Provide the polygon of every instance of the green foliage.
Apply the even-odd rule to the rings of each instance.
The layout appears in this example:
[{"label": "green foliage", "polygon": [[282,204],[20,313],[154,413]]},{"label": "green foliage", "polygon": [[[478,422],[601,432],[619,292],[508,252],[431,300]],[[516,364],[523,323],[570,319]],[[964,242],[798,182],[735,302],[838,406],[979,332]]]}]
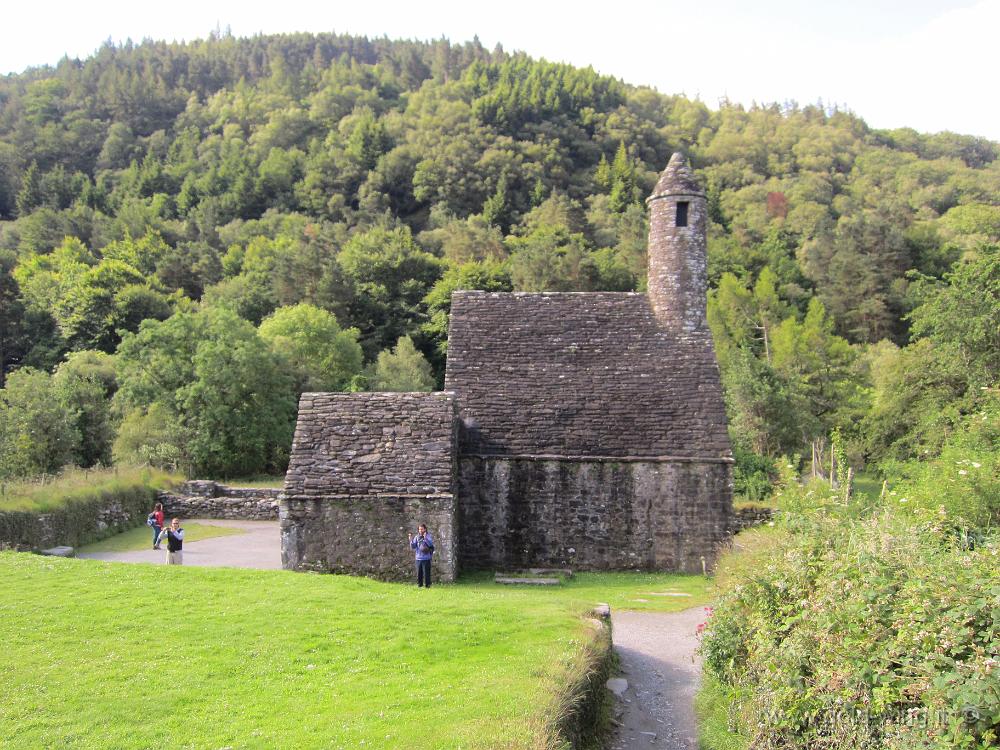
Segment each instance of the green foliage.
[{"label": "green foliage", "polygon": [[800,445],[802,437],[788,384],[767,362],[757,358],[746,348],[730,353],[727,364],[722,371],[722,380],[729,421],[729,431],[737,450],[748,451],[759,456],[773,456],[794,451]]},{"label": "green foliage", "polygon": [[[277,310],[305,303],[330,313],[345,330],[357,329],[367,367],[402,336],[411,336],[441,377],[449,304],[439,296],[457,282],[530,291],[642,290],[645,279],[647,219],[643,200],[672,151],[685,150],[709,196],[710,311],[736,444],[761,456],[813,452],[819,464],[826,434],[839,426],[851,450],[879,462],[939,448],[997,370],[995,262],[1000,194],[997,145],[970,136],[872,130],[857,115],[820,106],[723,104],[714,112],[700,102],[638,88],[594,72],[465,43],[370,40],[335,34],[295,34],[238,39],[220,35],[192,42],[107,45],[80,63],[68,61],[0,79],[0,383],[17,366],[54,370],[69,351],[115,351],[123,333],[197,303],[230,311],[256,326]],[[491,268],[486,272],[455,271],[471,261]],[[183,460],[177,447],[154,461]],[[345,387],[364,387],[357,375]]]},{"label": "green foliage", "polygon": [[[717,580],[723,592],[707,627],[702,650],[710,676],[708,700],[713,700],[753,748],[988,748],[1000,738],[1000,674],[995,656],[1000,643],[996,622],[1000,593],[996,577],[1000,491],[998,415],[994,397],[986,411],[966,417],[939,455],[890,467],[893,489],[879,498],[859,492],[849,498],[845,485],[835,489],[820,479],[800,485],[793,463],[785,464],[776,503],[780,511],[778,526],[739,535],[733,552],[720,561]],[[839,436],[833,447],[846,465]]]},{"label": "green foliage", "polygon": [[860,399],[859,386],[851,371],[855,355],[848,342],[833,333],[833,320],[828,317],[821,301],[815,298],[810,301],[805,318],[800,322],[793,317],[785,318],[773,333],[773,359],[775,370],[785,375],[790,382],[798,414],[802,415],[803,432],[812,438],[825,434],[832,428],[841,424],[849,424]]},{"label": "green foliage", "polygon": [[18,285],[12,274],[15,263],[14,253],[0,251],[0,389],[4,385],[6,373],[10,366],[20,360],[30,346],[26,337],[25,310],[20,297]]},{"label": "green foliage", "polygon": [[751,746],[764,748],[951,747],[988,748],[995,743],[1000,725],[1000,687],[992,657],[999,645],[992,615],[1000,600],[995,578],[995,542],[973,551],[955,547],[944,533],[922,530],[888,517],[846,525],[814,524],[771,555],[739,569],[714,611],[703,648],[708,671],[739,694],[731,710],[739,730],[750,738]]},{"label": "green foliage", "polygon": [[955,357],[968,372],[970,386],[988,387],[996,384],[1000,375],[1000,244],[983,248],[979,258],[956,264],[953,271],[945,276],[946,285],[933,291],[928,289],[930,282],[924,279],[918,286],[916,294],[925,300],[910,313],[914,337],[929,339],[945,351],[945,356]]},{"label": "green foliage", "polygon": [[162,251],[162,240],[148,237],[137,243],[127,240],[107,246],[109,254],[99,260],[80,240],[68,237],[50,254],[29,254],[14,272],[28,305],[39,313],[52,314],[66,343],[73,349],[94,349],[113,352],[123,331],[135,331],[142,320],[168,318],[171,305],[167,298],[150,284],[150,280],[135,263],[153,272],[155,253]]},{"label": "green foliage", "polygon": [[931,459],[892,465],[886,468],[900,477],[886,501],[900,512],[911,514],[917,520],[936,524],[951,523],[961,528],[984,529],[1000,526],[1000,400],[993,396],[981,411],[967,416],[945,443],[939,455]]},{"label": "green foliage", "polygon": [[773,460],[744,449],[737,443],[734,447],[733,491],[735,496],[745,501],[759,502],[769,497],[773,489],[773,485],[777,474]]},{"label": "green foliage", "polygon": [[0,478],[21,477],[54,473],[70,462],[81,438],[75,428],[73,416],[66,409],[58,394],[51,375],[28,367],[14,372],[7,379],[6,386],[0,393]]},{"label": "green foliage", "polygon": [[747,750],[747,738],[741,734],[733,731],[733,722],[729,714],[729,708],[736,700],[729,689],[712,675],[703,675],[700,688],[695,698],[695,708],[699,721],[698,746],[703,750]]},{"label": "green foliage", "polygon": [[936,453],[960,415],[967,385],[966,374],[955,359],[945,356],[930,340],[921,340],[901,350],[891,345],[870,353],[870,367],[874,383],[872,407],[864,419],[863,428],[869,456],[878,463],[888,460],[903,460],[932,452]]},{"label": "green foliage", "polygon": [[[241,476],[261,469],[282,469],[287,459],[294,419],[295,387],[279,359],[268,348],[252,325],[227,310],[210,309],[200,312],[178,312],[166,321],[146,321],[137,334],[125,335],[117,356],[119,387],[115,402],[122,414],[140,413],[131,417],[129,443],[116,446],[116,452],[125,456],[166,443],[173,445],[181,459],[181,465],[195,473]],[[176,425],[170,443],[162,419],[144,420],[155,405]],[[136,432],[142,427],[152,428],[150,440],[144,442]]]},{"label": "green foliage", "polygon": [[980,242],[985,241],[995,242],[1000,241],[1000,206],[978,203],[972,203],[952,207],[940,217],[939,222],[946,231],[954,236],[962,236],[975,239]]},{"label": "green foliage", "polygon": [[56,370],[53,376],[52,384],[59,402],[65,412],[73,421],[74,430],[79,439],[74,452],[73,463],[78,466],[89,467],[99,464],[111,465],[111,447],[114,437],[114,427],[110,409],[110,401],[117,388],[114,360],[111,356],[99,351],[81,351],[72,353]]},{"label": "green foliage", "polygon": [[716,342],[734,442],[741,448],[765,457],[800,451],[804,440],[815,444],[833,428],[851,429],[868,401],[855,365],[856,353],[848,342],[834,333],[834,323],[817,297],[810,299],[805,316],[800,319],[797,309],[781,298],[778,277],[769,266],[763,266],[751,289],[731,272],[722,273],[717,289],[708,296],[708,320]]},{"label": "green foliage", "polygon": [[144,465],[175,471],[184,463],[184,454],[181,449],[184,444],[184,432],[167,406],[161,403],[154,402],[145,409],[133,409],[127,413],[119,426],[112,448],[115,465]]},{"label": "green foliage", "polygon": [[507,244],[511,254],[508,266],[512,282],[516,291],[584,291],[585,281],[582,271],[582,265],[587,253],[587,243],[582,234],[571,233],[563,227],[549,226],[540,226],[525,237],[509,237]]},{"label": "green foliage", "polygon": [[620,104],[624,98],[621,84],[609,77],[598,76],[592,69],[580,70],[567,65],[533,61],[520,57],[492,65],[475,64],[466,72],[463,83],[473,90],[472,112],[480,121],[497,127],[500,132],[514,134],[533,124],[539,124],[560,116],[580,119],[585,109],[606,110]]},{"label": "green foliage", "polygon": [[450,267],[434,285],[423,301],[427,308],[430,320],[422,326],[421,331],[435,342],[435,351],[442,361],[447,351],[447,339],[452,292],[460,290],[479,290],[491,292],[512,292],[512,283],[508,272],[502,263],[486,261],[484,262],[470,262]]},{"label": "green foliage", "polygon": [[363,360],[357,329],[342,330],[331,313],[309,304],[303,303],[298,305],[280,308],[262,322],[259,328],[259,334],[272,350],[286,360],[297,373],[299,391],[336,391],[345,389],[353,377],[361,372]]},{"label": "green foliage", "polygon": [[638,203],[641,199],[640,190],[637,183],[636,166],[633,160],[629,157],[624,142],[620,142],[614,160],[611,165],[607,179],[610,195],[609,206],[615,213],[622,213],[630,205]]},{"label": "green foliage", "polygon": [[377,227],[352,237],[337,256],[337,260],[346,278],[355,286],[356,295],[350,306],[352,320],[360,323],[362,346],[369,352],[385,348],[407,333],[416,330],[419,317],[419,305],[443,271],[441,261],[418,248],[408,228],[386,229]]},{"label": "green foliage", "polygon": [[965,415],[979,411],[998,384],[1000,337],[1000,256],[995,247],[985,249],[979,257],[957,264],[941,284],[925,278],[918,280],[917,289],[922,302],[910,315],[916,341],[904,349],[882,347],[869,354],[871,375],[874,386],[873,408],[865,418],[864,428],[870,455],[878,461],[903,460],[916,456],[935,455]]},{"label": "green foliage", "polygon": [[498,260],[506,256],[506,251],[503,245],[503,234],[498,228],[487,223],[483,216],[477,215],[470,216],[465,220],[459,220],[447,213],[439,218],[432,217],[434,228],[426,230],[420,234],[419,241],[427,249],[442,257],[451,264],[459,265],[470,262],[485,262]]},{"label": "green foliage", "polygon": [[413,392],[434,390],[435,381],[430,364],[422,354],[417,350],[409,337],[401,337],[391,351],[386,350],[379,353],[371,382],[371,390],[378,391]]}]

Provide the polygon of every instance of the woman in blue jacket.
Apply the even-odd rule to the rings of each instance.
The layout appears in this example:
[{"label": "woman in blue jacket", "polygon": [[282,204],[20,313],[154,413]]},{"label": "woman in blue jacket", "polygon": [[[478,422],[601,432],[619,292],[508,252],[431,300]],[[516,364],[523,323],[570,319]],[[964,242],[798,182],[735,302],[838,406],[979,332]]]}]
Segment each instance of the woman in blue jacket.
[{"label": "woman in blue jacket", "polygon": [[408,533],[409,542],[411,549],[415,550],[415,556],[417,571],[417,579],[418,587],[431,587],[431,562],[434,549],[433,538],[429,533],[425,524],[420,524],[416,535]]}]

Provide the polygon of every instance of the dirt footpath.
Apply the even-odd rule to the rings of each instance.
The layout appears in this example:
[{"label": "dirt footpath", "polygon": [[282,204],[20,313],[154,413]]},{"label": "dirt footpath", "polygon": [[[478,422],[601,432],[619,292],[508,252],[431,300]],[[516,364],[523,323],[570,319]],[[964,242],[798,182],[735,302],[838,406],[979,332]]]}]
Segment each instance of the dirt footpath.
[{"label": "dirt footpath", "polygon": [[[183,549],[183,564],[191,566],[255,568],[260,569],[281,569],[279,525],[277,521],[248,521],[205,519],[185,519],[207,525],[222,526],[241,529],[246,533],[212,538],[200,541],[185,542]],[[128,562],[165,563],[166,545],[164,541],[162,552],[149,549],[130,552],[79,554],[81,558]]]},{"label": "dirt footpath", "polygon": [[[698,644],[696,628],[707,616],[703,607],[697,607],[678,613],[612,612],[614,646],[620,658],[622,674],[628,685],[619,698],[617,721],[621,722],[611,743],[612,750],[697,750],[698,744],[693,701],[700,673],[700,660],[695,654]],[[619,682],[616,686],[620,692],[623,685]]]}]

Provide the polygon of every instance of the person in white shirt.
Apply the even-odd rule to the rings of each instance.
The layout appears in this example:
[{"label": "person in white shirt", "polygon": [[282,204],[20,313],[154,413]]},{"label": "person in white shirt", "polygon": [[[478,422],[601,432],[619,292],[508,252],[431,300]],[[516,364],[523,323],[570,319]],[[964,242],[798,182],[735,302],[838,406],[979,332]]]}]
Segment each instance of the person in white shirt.
[{"label": "person in white shirt", "polygon": [[180,522],[178,518],[173,518],[170,525],[163,529],[158,539],[158,543],[165,538],[167,539],[167,545],[166,564],[175,565],[179,565],[183,564],[183,555],[182,550],[184,534],[184,530],[180,526]]}]

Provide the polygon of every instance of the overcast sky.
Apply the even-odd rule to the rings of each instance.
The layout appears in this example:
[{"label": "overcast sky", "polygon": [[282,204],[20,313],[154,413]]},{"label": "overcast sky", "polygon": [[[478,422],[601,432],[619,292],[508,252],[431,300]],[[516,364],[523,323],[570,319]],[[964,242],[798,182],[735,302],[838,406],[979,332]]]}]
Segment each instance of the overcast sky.
[{"label": "overcast sky", "polygon": [[476,34],[488,48],[500,42],[507,51],[523,50],[534,56],[593,68],[635,84],[650,85],[665,93],[684,93],[716,108],[721,97],[744,103],[795,100],[801,103],[826,102],[846,106],[878,129],[908,126],[924,132],[947,130],[1000,140],[1000,98],[996,94],[1000,0],[840,0],[833,2],[785,0],[728,1],[718,0],[639,0],[555,2],[515,0],[446,2],[381,0],[317,5],[296,0],[257,4],[251,1],[93,2],[12,2],[4,9],[0,32],[0,73],[20,71],[29,66],[55,63],[61,56],[86,57],[106,39],[195,39],[227,26],[238,36],[285,31],[332,31],[397,38],[469,40]]}]

